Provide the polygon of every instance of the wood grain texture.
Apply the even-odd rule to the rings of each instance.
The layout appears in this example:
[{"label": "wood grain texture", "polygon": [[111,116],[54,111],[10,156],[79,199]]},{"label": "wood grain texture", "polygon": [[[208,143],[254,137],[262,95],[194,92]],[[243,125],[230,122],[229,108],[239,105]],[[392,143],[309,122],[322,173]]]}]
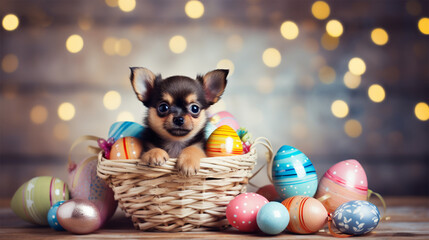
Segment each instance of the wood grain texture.
[{"label": "wood grain texture", "polygon": [[[114,217],[101,229],[91,234],[85,235],[74,235],[67,232],[57,232],[50,228],[37,226],[25,222],[17,217],[8,206],[8,200],[0,200],[0,239],[23,239],[27,238],[36,239],[235,239],[239,238],[248,239],[258,239],[268,237],[262,233],[248,234],[243,234],[231,228],[221,232],[212,231],[208,232],[188,232],[182,233],[146,232],[135,230],[130,220],[124,216],[123,212],[117,211]],[[358,238],[361,239],[429,239],[429,197],[394,197],[396,198],[386,198],[388,206],[386,216],[391,218],[387,221],[382,221],[376,229],[370,234]],[[286,233],[268,238],[272,239],[327,239],[332,237],[327,232],[327,226],[316,234],[306,235],[299,235]]]}]

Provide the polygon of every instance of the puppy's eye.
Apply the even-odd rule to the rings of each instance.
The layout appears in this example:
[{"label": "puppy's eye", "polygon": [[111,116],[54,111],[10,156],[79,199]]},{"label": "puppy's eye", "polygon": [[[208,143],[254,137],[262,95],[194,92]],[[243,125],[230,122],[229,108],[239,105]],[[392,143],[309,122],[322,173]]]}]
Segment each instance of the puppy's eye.
[{"label": "puppy's eye", "polygon": [[161,113],[165,113],[169,111],[169,106],[165,103],[163,103],[158,106],[158,111]]},{"label": "puppy's eye", "polygon": [[189,110],[192,112],[190,113],[197,114],[200,112],[200,108],[199,106],[195,104],[191,104],[189,108]]}]

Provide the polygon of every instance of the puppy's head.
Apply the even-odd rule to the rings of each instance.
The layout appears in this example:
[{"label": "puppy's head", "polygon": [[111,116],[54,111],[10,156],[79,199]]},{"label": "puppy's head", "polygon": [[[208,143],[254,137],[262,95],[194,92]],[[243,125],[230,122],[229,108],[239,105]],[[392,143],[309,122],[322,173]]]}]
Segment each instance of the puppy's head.
[{"label": "puppy's head", "polygon": [[217,102],[220,98],[226,86],[227,80],[228,70],[215,70],[208,73],[203,76],[197,76],[196,80],[183,76],[173,76],[162,80],[160,75],[156,76],[149,70],[145,68],[132,67],[130,79],[134,90],[138,98],[148,109],[148,114],[146,120],[146,124],[161,137],[165,140],[170,141],[185,141],[190,139],[203,130],[207,122],[206,110],[209,106]]}]

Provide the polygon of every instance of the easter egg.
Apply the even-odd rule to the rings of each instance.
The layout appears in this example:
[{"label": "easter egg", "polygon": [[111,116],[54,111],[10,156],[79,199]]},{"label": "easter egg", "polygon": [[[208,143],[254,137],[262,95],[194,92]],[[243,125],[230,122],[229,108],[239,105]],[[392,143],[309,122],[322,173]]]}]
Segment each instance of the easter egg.
[{"label": "easter egg", "polygon": [[58,221],[63,228],[70,232],[77,234],[87,234],[99,229],[101,225],[101,221],[99,212],[97,208],[91,201],[82,199],[73,199],[64,203],[60,206],[57,211],[57,215]]},{"label": "easter egg", "polygon": [[208,157],[230,156],[243,154],[243,150],[242,143],[240,139],[235,130],[230,127],[226,125],[223,125],[218,128],[212,133],[207,141],[206,146],[206,153]]},{"label": "easter egg", "polygon": [[145,128],[141,125],[137,123],[128,121],[123,121],[121,122],[116,122],[112,124],[109,130],[108,137],[108,138],[112,137],[116,140],[115,141],[121,138],[130,136],[131,137],[135,137],[140,138],[144,129]]},{"label": "easter egg", "polygon": [[104,180],[97,176],[97,164],[98,162],[96,158],[89,158],[80,162],[74,169],[69,172],[69,182],[70,194],[72,199],[83,199],[91,201],[97,207],[99,211],[102,224],[109,220],[113,215],[117,207],[117,202],[114,198],[114,194],[111,188],[107,184]]},{"label": "easter egg", "polygon": [[15,193],[11,201],[11,207],[15,214],[19,216],[22,219],[29,222],[41,225],[48,225],[47,214],[52,205],[59,201],[69,199],[69,193],[67,185],[61,180],[57,178],[49,176],[41,176],[33,178],[22,185],[20,187]]},{"label": "easter egg", "polygon": [[256,220],[258,212],[262,206],[269,202],[265,197],[255,193],[243,193],[234,198],[227,206],[226,211],[226,216],[229,223],[234,227],[240,231],[245,232],[253,232],[258,230],[258,226]]},{"label": "easter egg", "polygon": [[367,233],[371,231],[376,228],[380,220],[380,213],[377,207],[371,203],[367,201],[358,200],[354,200],[343,204],[336,209],[333,215],[332,220],[336,228],[343,233],[347,234],[356,235],[362,235]]},{"label": "easter egg", "polygon": [[315,198],[319,199],[329,212],[333,212],[342,204],[354,200],[366,200],[368,188],[367,177],[364,170],[358,161],[353,159],[349,159],[338,163],[329,168],[320,181],[317,193],[316,192]]},{"label": "easter egg", "polygon": [[274,185],[278,193],[282,199],[285,199],[293,196],[302,195],[313,197],[317,189],[318,181],[316,171],[312,163],[306,155],[296,148],[290,146],[284,145],[278,151],[274,158],[272,168],[272,176]]},{"label": "easter egg", "polygon": [[62,231],[66,230],[59,224],[57,217],[57,211],[59,206],[65,202],[66,201],[58,201],[52,206],[48,212],[47,216],[47,220],[49,224],[50,227],[57,231]]},{"label": "easter egg", "polygon": [[209,123],[213,124],[213,125],[217,128],[224,125],[228,125],[229,126],[236,131],[237,130],[241,127],[240,126],[235,118],[232,114],[227,111],[221,111],[209,116]]},{"label": "easter egg", "polygon": [[290,221],[287,229],[293,233],[306,234],[317,232],[319,230],[324,226],[328,219],[328,213],[323,205],[317,200],[311,197],[303,196],[296,196],[286,199],[281,203],[288,209],[290,216]]},{"label": "easter egg", "polygon": [[284,231],[288,225],[290,219],[288,211],[285,206],[280,203],[276,202],[270,202],[261,207],[257,215],[257,224],[260,230],[265,233],[272,235],[276,235]]},{"label": "easter egg", "polygon": [[207,122],[204,132],[205,135],[205,139],[208,139],[213,132],[214,131],[215,131],[217,127],[212,123],[210,121],[208,122]]},{"label": "easter egg", "polygon": [[256,193],[257,193],[265,197],[269,201],[280,201],[281,199],[275,188],[273,184],[268,184],[258,189]]},{"label": "easter egg", "polygon": [[124,159],[136,159],[140,158],[143,148],[142,142],[137,138],[133,137],[124,137],[119,139],[113,144],[113,145],[111,149],[110,158],[111,160]]}]

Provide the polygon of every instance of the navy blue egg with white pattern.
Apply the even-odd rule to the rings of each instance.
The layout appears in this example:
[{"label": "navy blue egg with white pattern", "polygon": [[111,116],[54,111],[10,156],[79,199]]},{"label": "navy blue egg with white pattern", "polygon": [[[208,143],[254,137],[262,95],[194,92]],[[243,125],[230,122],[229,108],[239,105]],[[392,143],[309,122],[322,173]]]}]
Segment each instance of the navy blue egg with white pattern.
[{"label": "navy blue egg with white pattern", "polygon": [[294,196],[301,195],[313,197],[318,187],[318,181],[316,171],[312,163],[306,155],[296,148],[290,146],[284,145],[278,151],[273,160],[272,175],[274,185],[280,197],[284,199]]},{"label": "navy blue egg with white pattern", "polygon": [[367,233],[371,231],[376,228],[380,220],[380,213],[377,207],[368,201],[356,200],[354,201],[347,202],[341,205],[336,209],[332,218],[332,221],[337,229],[343,233],[353,235],[362,235]]}]

